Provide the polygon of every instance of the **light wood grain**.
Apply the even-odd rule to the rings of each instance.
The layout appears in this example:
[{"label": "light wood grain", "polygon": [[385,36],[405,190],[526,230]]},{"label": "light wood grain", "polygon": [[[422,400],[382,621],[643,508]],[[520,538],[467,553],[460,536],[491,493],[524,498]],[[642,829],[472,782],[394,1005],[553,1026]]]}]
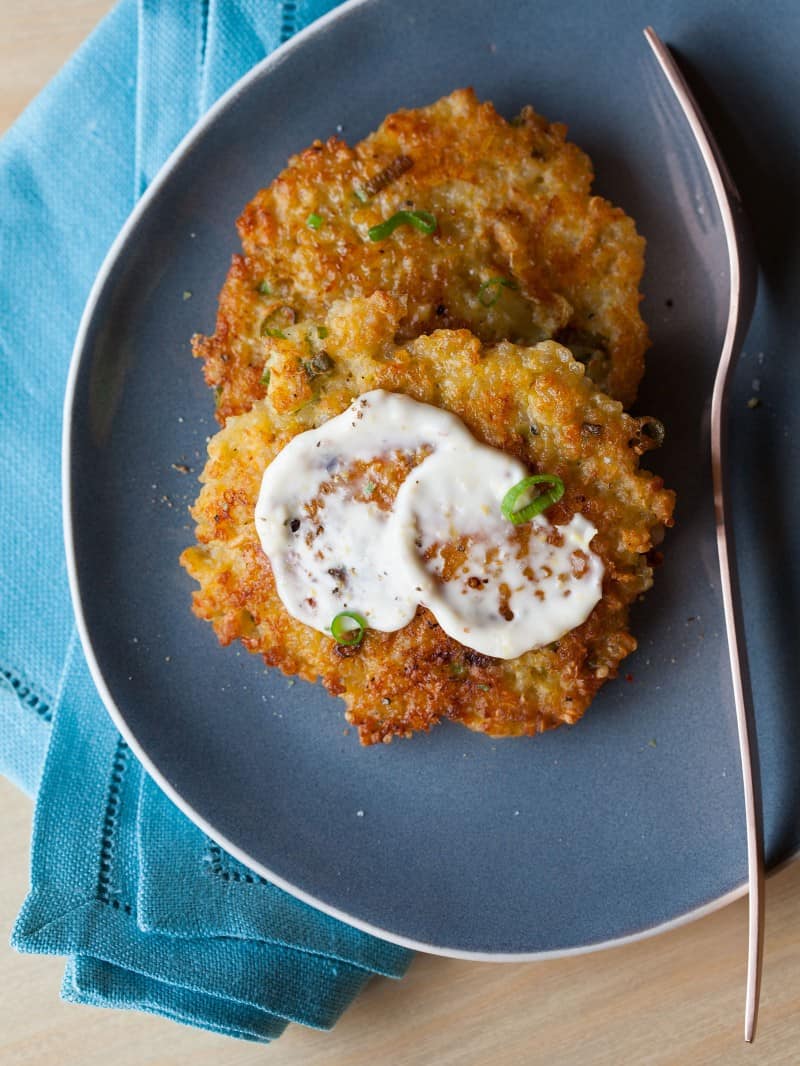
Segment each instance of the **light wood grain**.
[{"label": "light wood grain", "polygon": [[[549,1066],[674,1066],[716,1064],[720,1066],[795,1066],[800,1060],[800,868],[797,863],[768,881],[766,959],[759,1035],[752,1049],[742,1044],[741,1031],[746,943],[746,907],[742,900],[698,922],[653,939],[598,954],[543,963],[508,965],[479,964],[419,956],[403,983],[375,980],[331,1034],[292,1028],[269,1050],[200,1032],[148,1016],[71,1006],[58,1000],[62,960],[18,956],[6,946],[13,918],[26,892],[31,803],[0,778],[0,1032],[0,1062],[5,1066],[194,1066],[240,1066],[269,1063],[279,1066],[448,1066],[542,1064]],[[0,0],[0,130],[6,127],[111,6],[105,0]]]}]

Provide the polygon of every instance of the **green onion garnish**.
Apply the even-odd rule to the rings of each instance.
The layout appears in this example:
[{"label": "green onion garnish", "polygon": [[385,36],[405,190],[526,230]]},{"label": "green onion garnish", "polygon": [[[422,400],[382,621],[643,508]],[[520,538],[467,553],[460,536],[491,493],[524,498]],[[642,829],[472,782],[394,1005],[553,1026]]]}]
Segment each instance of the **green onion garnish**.
[{"label": "green onion garnish", "polygon": [[295,324],[296,318],[296,314],[293,308],[287,305],[278,305],[263,319],[260,331],[262,336],[270,336],[285,339],[285,334],[281,331]]},{"label": "green onion garnish", "polygon": [[315,354],[311,360],[302,363],[303,368],[309,380],[312,380],[320,375],[329,371],[333,368],[334,362],[328,353],[322,349]]},{"label": "green onion garnish", "polygon": [[[516,525],[526,523],[546,510],[563,496],[565,489],[564,483],[558,476],[549,474],[542,474],[527,477],[523,479],[509,490],[504,497],[501,504],[501,511],[504,517]],[[520,498],[528,495],[528,491],[535,485],[541,484],[550,485],[549,489],[542,492],[527,503],[520,507],[517,506]]]},{"label": "green onion garnish", "polygon": [[507,288],[516,290],[518,287],[515,281],[502,277],[494,277],[482,283],[478,290],[478,299],[483,306],[488,308],[494,306],[500,297],[503,288]]},{"label": "green onion garnish", "polygon": [[319,230],[323,224],[323,218],[318,214],[313,212],[307,217],[306,223],[308,227],[314,230]]},{"label": "green onion garnish", "polygon": [[267,280],[263,280],[257,287],[257,291],[263,295],[271,295],[271,288]]},{"label": "green onion garnish", "polygon": [[365,190],[359,187],[354,187],[353,192],[354,196],[362,203],[367,203],[370,199],[369,195],[365,191]]},{"label": "green onion garnish", "polygon": [[270,369],[266,368],[264,371],[260,380],[264,386],[268,386],[270,381],[271,373]]},{"label": "green onion garnish", "polygon": [[433,234],[437,228],[437,221],[434,215],[425,211],[409,211],[403,210],[397,212],[383,222],[372,227],[367,231],[370,241],[380,241],[389,237],[399,226],[408,225],[413,227],[428,235]]},{"label": "green onion garnish", "polygon": [[317,329],[318,337],[322,340],[327,338],[329,331],[327,327],[323,326],[319,326]]},{"label": "green onion garnish", "polygon": [[330,629],[333,637],[338,643],[347,646],[356,646],[360,644],[368,627],[366,619],[356,611],[343,611],[336,615],[331,623]]}]

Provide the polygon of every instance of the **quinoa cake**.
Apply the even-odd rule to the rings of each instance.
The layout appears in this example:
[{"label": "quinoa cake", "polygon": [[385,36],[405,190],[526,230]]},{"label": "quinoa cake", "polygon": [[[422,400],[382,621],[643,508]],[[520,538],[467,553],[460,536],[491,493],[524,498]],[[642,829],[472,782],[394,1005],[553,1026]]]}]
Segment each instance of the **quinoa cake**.
[{"label": "quinoa cake", "polygon": [[[224,426],[210,442],[202,489],[194,510],[198,542],[183,553],[181,562],[200,586],[193,598],[195,614],[211,623],[223,645],[238,640],[270,665],[313,682],[319,677],[330,692],[344,699],[347,717],[367,745],[428,728],[444,717],[493,736],[534,734],[579,719],[598,690],[637,644],[628,630],[629,606],[651,585],[653,550],[672,521],[673,497],[659,478],[639,468],[639,457],[659,440],[660,428],[652,419],[635,419],[591,380],[587,366],[566,347],[550,341],[528,345],[478,336],[464,328],[439,330],[398,342],[404,331],[413,333],[415,297],[382,291],[324,304],[314,301],[309,287],[293,321],[271,334],[227,338],[240,355],[258,350],[257,390],[248,374],[225,377]],[[394,632],[367,631],[358,646],[346,646],[289,615],[277,593],[272,569],[259,541],[253,515],[264,470],[294,437],[342,413],[354,399],[375,388],[400,393],[457,415],[477,440],[517,458],[532,473],[545,471],[563,480],[564,494],[548,511],[548,519],[563,526],[579,511],[598,529],[591,546],[605,567],[601,598],[584,622],[551,643],[508,660],[477,653],[447,635],[427,608],[420,606],[407,626]],[[393,462],[376,461],[367,471],[377,504],[390,509],[401,482],[419,457]],[[239,261],[252,283],[263,270]],[[539,119],[520,128],[538,136]],[[230,278],[223,296],[222,322],[231,288]],[[455,98],[470,107],[472,98],[458,93]],[[487,115],[491,129],[500,120]]]},{"label": "quinoa cake", "polygon": [[242,413],[265,397],[264,365],[269,342],[297,320],[323,323],[334,302],[382,292],[399,300],[394,339],[398,345],[438,329],[469,329],[484,345],[506,340],[525,346],[551,338],[570,348],[602,391],[630,406],[641,378],[648,338],[639,310],[644,243],[630,217],[591,191],[593,171],[588,156],[566,138],[566,127],[545,120],[528,107],[509,122],[467,88],[420,109],[399,111],[387,117],[378,130],[352,148],[336,137],[316,143],[290,160],[288,167],[247,205],[238,222],[243,252],[235,256],[221,295],[214,334],[194,337],[194,353],[204,360],[206,380],[216,390],[218,419]]}]

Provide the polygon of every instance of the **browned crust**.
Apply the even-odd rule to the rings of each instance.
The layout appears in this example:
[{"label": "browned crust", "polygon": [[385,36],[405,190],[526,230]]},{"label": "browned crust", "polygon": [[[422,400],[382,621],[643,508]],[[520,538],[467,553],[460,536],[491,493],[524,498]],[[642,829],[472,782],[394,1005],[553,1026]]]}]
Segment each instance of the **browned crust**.
[{"label": "browned crust", "polygon": [[[231,418],[210,444],[203,489],[194,509],[199,543],[182,554],[182,563],[201,586],[194,596],[194,612],[211,622],[223,644],[238,639],[270,665],[312,681],[319,677],[331,693],[341,696],[364,744],[428,728],[443,716],[494,736],[531,734],[578,720],[598,689],[636,645],[627,628],[628,606],[652,584],[648,554],[672,520],[673,496],[657,477],[638,469],[639,454],[645,446],[638,421],[623,413],[621,405],[598,392],[568,350],[549,342],[533,348],[484,344],[466,331],[439,331],[396,347],[391,340],[404,304],[381,292],[372,297],[334,306],[325,320],[332,368],[309,384],[302,367],[310,330],[302,322],[291,328],[286,339],[268,339],[267,362],[271,369],[268,395],[245,413]],[[375,387],[398,391],[456,413],[478,439],[513,454],[534,469],[560,475],[567,493],[548,515],[560,524],[580,509],[599,529],[592,546],[607,566],[602,599],[585,623],[554,644],[506,662],[478,655],[448,637],[423,607],[409,625],[394,634],[368,633],[359,649],[343,649],[330,638],[291,618],[277,596],[270,566],[258,543],[253,515],[263,469],[289,439],[343,411],[353,397]]]},{"label": "browned crust", "polygon": [[[283,303],[306,321],[323,321],[334,301],[381,291],[407,297],[396,324],[396,339],[401,342],[440,327],[467,327],[486,343],[507,339],[528,344],[550,337],[563,340],[588,361],[588,374],[609,394],[627,406],[633,401],[643,370],[647,333],[638,311],[645,244],[624,212],[591,193],[592,171],[588,157],[566,139],[566,127],[546,122],[528,107],[513,125],[468,90],[459,90],[428,107],[389,115],[377,131],[352,149],[338,138],[316,143],[292,159],[284,172],[247,205],[238,223],[244,254],[235,256],[222,293],[214,334],[194,338],[194,353],[204,360],[207,382],[218,391],[218,418],[244,412],[264,396],[262,322]],[[431,237],[409,228],[399,228],[389,240],[371,242],[368,228],[406,207],[435,213],[439,230]],[[481,284],[494,276],[514,281],[491,308],[478,298]],[[377,191],[365,204],[354,195],[372,182]],[[317,231],[306,224],[311,212],[324,220]],[[258,291],[263,282],[269,284],[269,295]]]}]

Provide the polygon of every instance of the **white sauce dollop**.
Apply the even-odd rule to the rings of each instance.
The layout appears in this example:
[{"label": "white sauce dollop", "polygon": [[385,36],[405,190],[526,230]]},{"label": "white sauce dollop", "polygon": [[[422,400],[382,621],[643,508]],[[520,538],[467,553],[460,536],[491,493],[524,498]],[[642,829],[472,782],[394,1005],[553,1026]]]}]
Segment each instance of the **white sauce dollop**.
[{"label": "white sauce dollop", "polygon": [[[343,610],[358,611],[373,629],[388,632],[402,628],[413,618],[419,604],[430,610],[448,636],[483,654],[508,660],[554,641],[583,622],[602,596],[603,561],[589,548],[597,529],[579,513],[565,526],[553,527],[543,515],[518,528],[502,516],[500,504],[508,490],[529,474],[524,465],[501,451],[479,444],[456,415],[402,395],[376,390],[357,398],[346,411],[317,428],[296,436],[275,458],[264,474],[254,517],[261,544],[270,562],[281,601],[292,616],[322,632],[330,633],[331,620]],[[382,510],[359,482],[345,476],[353,465],[421,451],[429,452],[402,482],[391,510]],[[445,581],[445,554],[452,561]]]}]

